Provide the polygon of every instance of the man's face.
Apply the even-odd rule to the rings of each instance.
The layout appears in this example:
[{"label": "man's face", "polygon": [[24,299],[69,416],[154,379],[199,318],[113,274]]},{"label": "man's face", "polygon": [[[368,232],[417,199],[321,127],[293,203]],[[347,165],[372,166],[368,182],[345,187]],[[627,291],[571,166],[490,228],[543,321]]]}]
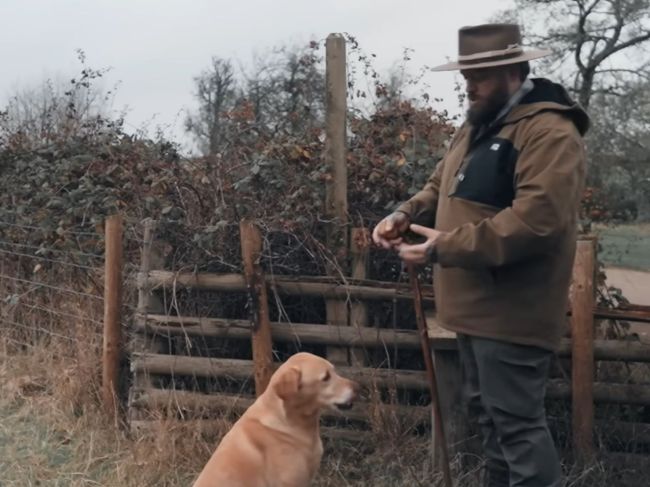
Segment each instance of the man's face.
[{"label": "man's face", "polygon": [[509,68],[499,67],[478,69],[464,70],[460,71],[466,81],[466,92],[468,97],[469,103],[467,114],[467,118],[470,123],[475,126],[486,124],[492,121],[511,96],[509,79],[511,75]]}]

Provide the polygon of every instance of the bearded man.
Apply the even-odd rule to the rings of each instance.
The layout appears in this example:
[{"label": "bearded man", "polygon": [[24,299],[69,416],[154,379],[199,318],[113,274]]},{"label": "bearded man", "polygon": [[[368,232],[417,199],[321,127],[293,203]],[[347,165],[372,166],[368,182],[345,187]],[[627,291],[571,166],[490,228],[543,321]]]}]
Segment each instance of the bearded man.
[{"label": "bearded man", "polygon": [[[543,78],[529,79],[530,61],[550,54],[549,50],[523,50],[519,26],[511,24],[487,24],[459,29],[459,60],[440,66],[436,70],[459,70],[465,80],[469,106],[466,119],[453,138],[449,148],[422,190],[377,224],[373,232],[374,243],[397,251],[404,262],[415,264],[434,262],[434,282],[437,318],[441,326],[456,333],[463,374],[463,388],[469,411],[480,426],[486,458],[486,485],[493,487],[559,487],[562,468],[547,423],[544,405],[545,387],[551,360],[565,330],[568,293],[577,238],[577,217],[585,176],[586,160],[583,137],[589,126],[589,117],[561,86]],[[425,237],[424,243],[412,244],[402,238],[408,229]]]}]

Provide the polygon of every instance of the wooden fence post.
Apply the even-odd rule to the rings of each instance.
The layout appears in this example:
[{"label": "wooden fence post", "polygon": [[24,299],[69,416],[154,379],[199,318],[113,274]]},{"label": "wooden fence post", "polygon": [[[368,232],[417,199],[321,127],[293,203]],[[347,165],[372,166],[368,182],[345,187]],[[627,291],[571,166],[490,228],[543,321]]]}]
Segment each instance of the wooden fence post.
[{"label": "wooden fence post", "polygon": [[593,434],[594,420],[593,392],[594,372],[594,286],[596,251],[595,240],[591,239],[578,241],[573,271],[573,281],[571,289],[572,359],[572,427],[574,453],[578,462],[587,463],[592,459],[594,454]]},{"label": "wooden fence post", "polygon": [[[327,228],[327,246],[334,254],[334,261],[327,268],[328,275],[347,274],[348,240],[346,141],[347,87],[346,64],[346,46],[344,37],[339,34],[330,34],[326,41],[326,130],[325,157],[331,177],[327,180],[325,214],[329,222]],[[348,305],[344,300],[326,300],[327,323],[336,326],[347,326],[349,321]],[[330,361],[339,364],[349,363],[348,348],[328,347],[327,354]]]},{"label": "wooden fence post", "polygon": [[[364,228],[353,228],[350,235],[351,273],[352,278],[362,280],[367,277],[367,271],[369,256],[369,249],[370,237],[368,229]],[[356,328],[368,326],[368,314],[367,303],[360,301],[355,301],[350,304],[350,325]],[[350,359],[351,365],[356,365],[360,366],[364,365],[365,359],[365,353],[364,349],[354,348],[350,350]]]},{"label": "wooden fence post", "polygon": [[[143,226],[143,238],[138,283],[138,301],[135,322],[137,334],[132,337],[129,344],[129,351],[144,354],[154,354],[166,352],[166,340],[155,332],[150,332],[147,327],[148,315],[152,314],[156,315],[165,313],[164,305],[160,297],[154,294],[148,281],[150,271],[164,269],[164,252],[160,241],[155,239],[156,222],[151,219],[145,219]],[[149,389],[153,386],[153,381],[147,372],[139,371],[133,371],[133,381],[129,394],[128,420],[130,423],[143,419],[141,412],[130,406],[136,399],[138,395]]]},{"label": "wooden fence post", "polygon": [[[465,409],[459,406],[463,404],[461,377],[461,367],[457,349],[451,350],[436,350],[434,344],[431,345],[431,353],[438,381],[438,390],[440,406],[449,453],[452,458],[459,454],[468,454],[460,458],[460,463],[463,467],[468,461],[468,457],[475,453],[468,441],[470,427]],[[439,452],[441,439],[437,437],[435,429],[432,429],[432,447],[434,452]],[[440,466],[441,457],[436,454],[436,460]],[[432,411],[432,425],[435,419]],[[476,456],[481,455],[476,451]]]},{"label": "wooden fence post", "polygon": [[251,221],[244,220],[240,221],[240,230],[241,248],[245,278],[249,294],[251,307],[252,337],[252,347],[254,366],[255,388],[257,397],[263,393],[269,383],[273,370],[273,358],[271,332],[269,316],[266,281],[260,262],[260,257],[262,249],[262,239],[258,228]]},{"label": "wooden fence post", "polygon": [[122,254],[122,216],[114,215],[108,218],[105,223],[105,276],[104,299],[103,361],[102,378],[102,397],[104,406],[107,413],[115,418],[119,411],[117,400],[119,389],[119,382],[120,364],[122,351],[121,316],[122,280],[122,269],[123,265]]}]

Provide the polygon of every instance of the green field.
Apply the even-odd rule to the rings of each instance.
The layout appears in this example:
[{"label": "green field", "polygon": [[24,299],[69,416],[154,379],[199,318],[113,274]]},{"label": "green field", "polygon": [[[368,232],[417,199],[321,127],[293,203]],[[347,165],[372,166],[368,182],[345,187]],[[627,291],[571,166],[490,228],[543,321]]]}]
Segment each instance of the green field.
[{"label": "green field", "polygon": [[650,224],[642,224],[640,225],[634,225],[599,227],[594,229],[594,233],[598,236],[600,246],[599,256],[602,262],[607,265],[650,271]]}]

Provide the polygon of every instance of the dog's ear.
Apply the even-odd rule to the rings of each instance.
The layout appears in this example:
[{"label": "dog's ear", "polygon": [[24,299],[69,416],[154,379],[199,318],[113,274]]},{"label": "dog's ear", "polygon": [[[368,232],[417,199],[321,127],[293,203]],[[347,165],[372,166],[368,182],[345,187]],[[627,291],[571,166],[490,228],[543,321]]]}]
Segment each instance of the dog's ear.
[{"label": "dog's ear", "polygon": [[286,400],[297,394],[301,386],[301,370],[297,367],[292,367],[284,371],[274,387],[276,393],[282,400]]}]

